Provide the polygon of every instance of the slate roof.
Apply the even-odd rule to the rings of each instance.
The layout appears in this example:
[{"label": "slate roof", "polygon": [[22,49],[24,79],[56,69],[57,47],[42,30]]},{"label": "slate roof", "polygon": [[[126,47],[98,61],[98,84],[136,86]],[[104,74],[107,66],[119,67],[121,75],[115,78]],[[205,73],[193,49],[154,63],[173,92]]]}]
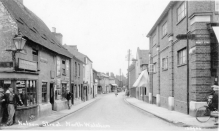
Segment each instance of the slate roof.
[{"label": "slate roof", "polygon": [[140,65],[145,64],[149,64],[149,50],[139,50],[139,51]]},{"label": "slate roof", "polygon": [[73,57],[58,41],[46,25],[42,20],[27,8],[22,4],[18,3],[13,0],[0,0],[3,4],[4,6],[10,14],[13,19],[14,19],[18,26],[19,31],[28,39],[44,47],[57,53],[65,56],[71,58]]}]

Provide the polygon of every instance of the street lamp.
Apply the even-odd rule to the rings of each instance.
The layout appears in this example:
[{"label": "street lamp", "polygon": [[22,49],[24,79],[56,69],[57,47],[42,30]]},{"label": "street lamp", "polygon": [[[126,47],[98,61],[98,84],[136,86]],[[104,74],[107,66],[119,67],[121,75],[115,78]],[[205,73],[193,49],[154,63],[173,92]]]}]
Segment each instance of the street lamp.
[{"label": "street lamp", "polygon": [[15,71],[16,58],[15,57],[17,52],[18,52],[22,51],[24,46],[26,42],[26,39],[25,39],[19,34],[17,35],[13,38],[13,42],[15,45],[15,50],[13,49],[8,49],[5,51],[12,51],[12,58],[13,64],[13,68]]}]

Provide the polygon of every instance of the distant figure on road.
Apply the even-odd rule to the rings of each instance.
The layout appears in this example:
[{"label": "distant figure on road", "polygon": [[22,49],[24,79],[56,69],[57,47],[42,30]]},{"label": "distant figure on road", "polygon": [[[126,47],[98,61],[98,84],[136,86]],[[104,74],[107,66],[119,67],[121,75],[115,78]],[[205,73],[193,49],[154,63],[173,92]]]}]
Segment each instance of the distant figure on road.
[{"label": "distant figure on road", "polygon": [[68,108],[70,109],[71,107],[71,101],[70,101],[72,97],[72,93],[68,90],[70,89],[67,89],[67,96],[66,96]]},{"label": "distant figure on road", "polygon": [[119,95],[118,94],[116,89],[115,92],[115,96]]}]

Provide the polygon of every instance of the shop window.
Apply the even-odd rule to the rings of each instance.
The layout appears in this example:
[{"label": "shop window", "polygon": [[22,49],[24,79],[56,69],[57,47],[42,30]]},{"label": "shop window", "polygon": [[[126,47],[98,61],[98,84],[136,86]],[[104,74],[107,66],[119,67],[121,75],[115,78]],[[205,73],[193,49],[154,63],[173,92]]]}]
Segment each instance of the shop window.
[{"label": "shop window", "polygon": [[178,14],[177,19],[179,23],[186,15],[186,2],[183,2],[179,7],[177,10],[177,16]]},{"label": "shop window", "polygon": [[186,64],[186,48],[183,49],[178,51],[177,54],[178,61],[178,65],[182,65]]},{"label": "shop window", "polygon": [[36,96],[37,98],[36,93],[36,81],[28,80],[26,82],[26,92],[27,90],[26,97],[26,105],[29,106],[36,104]]},{"label": "shop window", "polygon": [[47,101],[47,84],[48,83],[44,82],[42,84],[42,103],[46,103]]}]

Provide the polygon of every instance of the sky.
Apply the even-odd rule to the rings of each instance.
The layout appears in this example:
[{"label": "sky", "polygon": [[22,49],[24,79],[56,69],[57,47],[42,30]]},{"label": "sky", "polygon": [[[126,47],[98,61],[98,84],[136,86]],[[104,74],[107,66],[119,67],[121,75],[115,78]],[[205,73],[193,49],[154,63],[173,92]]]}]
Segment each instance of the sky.
[{"label": "sky", "polygon": [[170,0],[23,0],[25,6],[33,12],[44,21],[44,23],[48,26],[51,31],[54,26],[57,32],[63,34],[63,44],[72,45],[77,45],[78,50],[89,57],[93,63],[93,68],[99,72],[112,72],[116,75],[119,75],[120,68],[123,75],[127,75],[128,62],[126,58],[129,48],[131,51],[132,57],[136,59],[136,52],[138,47],[145,50],[149,50],[149,40],[146,36],[168,4]]}]

